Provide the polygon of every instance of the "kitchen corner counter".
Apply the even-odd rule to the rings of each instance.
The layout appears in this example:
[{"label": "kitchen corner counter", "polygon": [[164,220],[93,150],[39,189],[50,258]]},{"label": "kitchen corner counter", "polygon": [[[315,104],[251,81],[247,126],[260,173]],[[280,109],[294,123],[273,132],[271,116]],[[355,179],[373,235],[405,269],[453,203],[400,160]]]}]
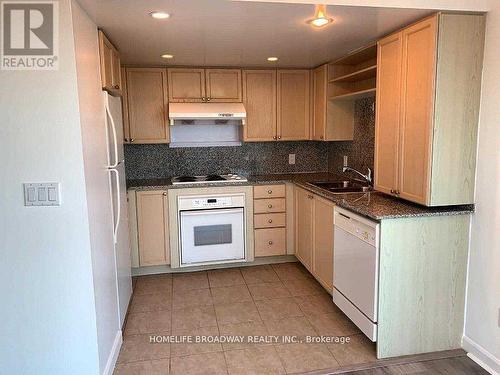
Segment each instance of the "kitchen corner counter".
[{"label": "kitchen corner counter", "polygon": [[289,182],[331,201],[340,207],[347,209],[355,213],[377,220],[411,217],[459,215],[474,213],[474,205],[467,205],[432,207],[427,207],[416,204],[378,192],[335,194],[310,184],[311,182],[344,180],[345,177],[329,173],[314,173],[274,174],[249,176],[248,182],[226,184],[222,183],[194,184],[172,185],[170,178],[141,180],[127,180],[127,189],[144,190],[202,187],[250,185],[275,184]]}]

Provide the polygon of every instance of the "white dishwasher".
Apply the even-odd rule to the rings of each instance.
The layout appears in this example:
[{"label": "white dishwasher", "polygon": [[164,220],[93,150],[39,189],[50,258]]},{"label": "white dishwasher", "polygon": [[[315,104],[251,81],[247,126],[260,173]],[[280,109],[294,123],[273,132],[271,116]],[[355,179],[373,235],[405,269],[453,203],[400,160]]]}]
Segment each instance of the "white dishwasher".
[{"label": "white dishwasher", "polygon": [[335,206],[334,217],[334,254],[333,301],[358,327],[372,342],[377,340],[378,278],[379,254],[379,223],[365,218]]}]

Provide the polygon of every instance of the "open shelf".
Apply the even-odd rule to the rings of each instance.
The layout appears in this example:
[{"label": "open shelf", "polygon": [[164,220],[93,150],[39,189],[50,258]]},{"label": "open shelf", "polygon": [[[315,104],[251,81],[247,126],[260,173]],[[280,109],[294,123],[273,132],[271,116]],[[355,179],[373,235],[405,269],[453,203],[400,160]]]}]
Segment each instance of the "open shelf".
[{"label": "open shelf", "polygon": [[368,97],[374,96],[376,92],[376,88],[369,88],[371,89],[362,90],[345,94],[339,95],[334,96],[330,97],[330,100],[355,100]]},{"label": "open shelf", "polygon": [[348,74],[342,75],[342,76],[331,79],[330,82],[354,82],[364,80],[370,78],[376,77],[377,65],[371,65],[371,66],[364,68]]}]

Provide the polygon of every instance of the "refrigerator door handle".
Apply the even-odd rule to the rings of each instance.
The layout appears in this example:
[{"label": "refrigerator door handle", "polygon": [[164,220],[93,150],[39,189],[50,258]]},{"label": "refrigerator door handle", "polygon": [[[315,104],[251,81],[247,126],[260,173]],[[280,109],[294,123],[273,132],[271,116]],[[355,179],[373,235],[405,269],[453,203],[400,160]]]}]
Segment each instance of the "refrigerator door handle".
[{"label": "refrigerator door handle", "polygon": [[114,155],[114,157],[113,164],[108,166],[108,168],[115,168],[117,167],[119,163],[118,156],[118,149],[117,136],[115,123],[108,105],[105,105],[106,114],[110,121],[112,131],[113,135]]},{"label": "refrigerator door handle", "polygon": [[109,168],[110,173],[114,174],[115,176],[116,187],[117,193],[117,204],[116,221],[114,225],[113,232],[113,236],[114,242],[116,245],[117,241],[118,230],[120,223],[121,211],[120,186],[120,182],[119,173],[117,169],[113,168]]}]

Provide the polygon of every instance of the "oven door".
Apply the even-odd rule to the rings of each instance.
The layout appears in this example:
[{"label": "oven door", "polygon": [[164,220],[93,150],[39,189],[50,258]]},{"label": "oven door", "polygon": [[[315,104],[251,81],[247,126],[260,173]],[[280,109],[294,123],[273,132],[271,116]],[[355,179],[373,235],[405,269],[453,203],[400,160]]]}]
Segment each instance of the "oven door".
[{"label": "oven door", "polygon": [[198,264],[217,263],[236,261],[240,261],[245,259],[245,241],[244,208],[231,208],[229,209],[219,209],[184,211],[180,211],[180,242],[181,266],[185,266]]}]

